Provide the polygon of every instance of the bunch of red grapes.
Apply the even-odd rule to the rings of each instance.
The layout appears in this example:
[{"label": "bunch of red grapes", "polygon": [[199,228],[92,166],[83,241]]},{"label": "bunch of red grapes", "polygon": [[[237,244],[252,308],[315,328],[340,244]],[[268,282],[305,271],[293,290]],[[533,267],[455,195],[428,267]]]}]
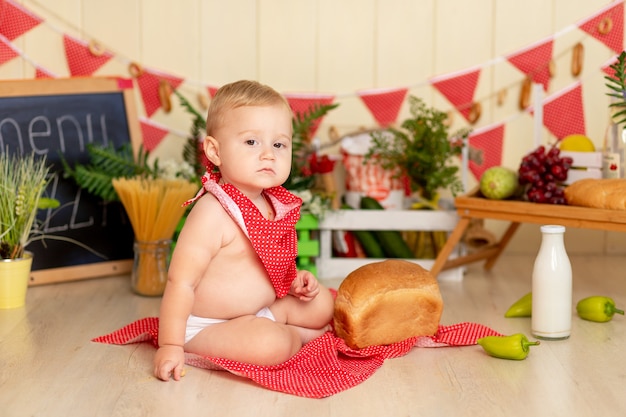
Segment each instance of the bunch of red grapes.
[{"label": "bunch of red grapes", "polygon": [[567,179],[568,171],[572,164],[573,160],[569,157],[561,157],[559,148],[553,146],[547,150],[544,146],[540,146],[532,152],[524,156],[518,170],[519,183],[526,187],[526,196],[529,201],[538,203],[555,204],[567,204],[562,183]]}]

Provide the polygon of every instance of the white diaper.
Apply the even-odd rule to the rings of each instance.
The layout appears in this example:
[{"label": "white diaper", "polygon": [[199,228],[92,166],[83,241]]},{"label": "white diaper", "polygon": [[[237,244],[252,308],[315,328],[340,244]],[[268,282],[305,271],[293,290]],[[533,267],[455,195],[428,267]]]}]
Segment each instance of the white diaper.
[{"label": "white diaper", "polygon": [[[212,325],[222,323],[228,321],[227,319],[221,319],[207,318],[190,315],[188,319],[186,324],[185,343],[186,343],[198,334],[202,330],[207,327]],[[275,321],[275,317],[274,316],[268,307],[265,307],[256,313],[256,317],[266,318]]]}]

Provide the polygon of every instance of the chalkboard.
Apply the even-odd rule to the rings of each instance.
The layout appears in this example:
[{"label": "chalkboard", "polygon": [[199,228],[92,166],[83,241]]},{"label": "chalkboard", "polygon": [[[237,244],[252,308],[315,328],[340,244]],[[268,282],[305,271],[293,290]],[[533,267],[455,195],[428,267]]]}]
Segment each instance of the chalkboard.
[{"label": "chalkboard", "polygon": [[137,153],[141,139],[132,86],[130,80],[111,78],[70,78],[9,81],[0,81],[0,152],[27,153],[33,151],[38,155],[45,155],[51,168],[51,180],[45,195],[60,200],[61,208],[39,211],[38,220],[50,219],[40,227],[45,239],[32,242],[26,249],[34,253],[30,285],[76,280],[131,272],[133,257],[133,231],[123,207],[120,202],[106,203],[78,187],[74,180],[63,178],[61,155],[72,167],[76,163],[89,163],[89,157],[86,147],[88,143],[107,145],[112,144],[117,148],[129,142]]}]

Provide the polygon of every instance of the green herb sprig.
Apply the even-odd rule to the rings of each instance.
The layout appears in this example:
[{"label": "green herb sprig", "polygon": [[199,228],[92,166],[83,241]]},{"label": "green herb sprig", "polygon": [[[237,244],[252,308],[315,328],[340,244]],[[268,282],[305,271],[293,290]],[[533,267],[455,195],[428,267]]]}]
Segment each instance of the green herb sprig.
[{"label": "green herb sprig", "polygon": [[609,66],[614,70],[614,76],[606,76],[604,77],[607,82],[605,85],[609,88],[608,96],[614,98],[609,107],[614,109],[612,116],[612,118],[617,125],[626,123],[626,51],[622,51],[618,57],[616,62]]}]

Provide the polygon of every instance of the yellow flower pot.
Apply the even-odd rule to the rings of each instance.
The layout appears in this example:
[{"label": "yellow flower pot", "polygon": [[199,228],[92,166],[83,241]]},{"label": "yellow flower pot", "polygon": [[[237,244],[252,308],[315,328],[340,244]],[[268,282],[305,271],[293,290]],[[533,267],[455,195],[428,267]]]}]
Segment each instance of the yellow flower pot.
[{"label": "yellow flower pot", "polygon": [[30,275],[32,263],[32,253],[26,251],[23,258],[13,259],[0,259],[0,309],[7,309],[23,307],[25,305],[25,301]]}]

